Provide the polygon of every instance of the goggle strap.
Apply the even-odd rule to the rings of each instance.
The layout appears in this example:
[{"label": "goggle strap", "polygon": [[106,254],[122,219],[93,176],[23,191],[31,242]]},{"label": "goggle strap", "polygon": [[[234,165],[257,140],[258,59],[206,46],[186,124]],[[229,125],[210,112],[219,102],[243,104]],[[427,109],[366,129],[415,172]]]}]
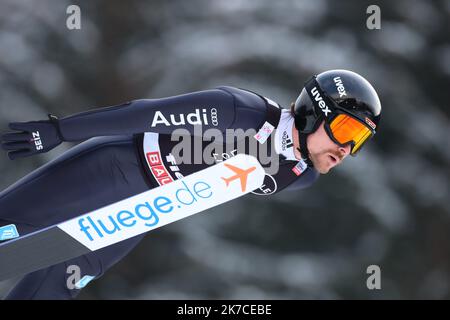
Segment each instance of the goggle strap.
[{"label": "goggle strap", "polygon": [[[314,76],[305,83],[305,88],[309,97],[313,104],[316,110],[320,111],[319,114],[324,118],[331,118],[335,113],[336,107],[334,101],[332,101],[322,89],[316,79],[316,76]],[[322,107],[320,102],[323,100]]]}]

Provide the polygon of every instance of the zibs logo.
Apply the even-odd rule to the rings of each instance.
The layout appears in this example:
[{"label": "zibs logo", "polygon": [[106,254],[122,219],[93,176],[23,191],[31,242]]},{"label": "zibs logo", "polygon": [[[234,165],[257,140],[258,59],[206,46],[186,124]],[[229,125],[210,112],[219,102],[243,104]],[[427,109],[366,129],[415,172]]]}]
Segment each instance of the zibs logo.
[{"label": "zibs logo", "polygon": [[317,87],[314,87],[311,91],[312,96],[314,97],[315,101],[317,101],[320,108],[327,118],[329,112],[330,114],[331,112],[331,111],[321,96],[317,89]]},{"label": "zibs logo", "polygon": [[34,143],[36,148],[36,150],[41,150],[43,149],[43,145],[41,140],[39,131],[35,131],[37,132],[32,132],[32,137],[34,137],[30,140],[35,142]]},{"label": "zibs logo", "polygon": [[[187,123],[193,125],[209,125],[207,114],[207,110],[205,109],[199,110],[201,109],[195,109],[195,111],[186,115],[184,114],[179,114],[177,120],[177,116],[173,114],[169,114],[168,118],[160,111],[156,111],[153,119],[150,127],[155,127],[161,124],[167,126],[177,126],[184,125]],[[213,112],[213,108],[211,111],[211,116],[215,115],[214,116],[213,121],[213,125],[218,125],[217,114],[217,110]]]}]

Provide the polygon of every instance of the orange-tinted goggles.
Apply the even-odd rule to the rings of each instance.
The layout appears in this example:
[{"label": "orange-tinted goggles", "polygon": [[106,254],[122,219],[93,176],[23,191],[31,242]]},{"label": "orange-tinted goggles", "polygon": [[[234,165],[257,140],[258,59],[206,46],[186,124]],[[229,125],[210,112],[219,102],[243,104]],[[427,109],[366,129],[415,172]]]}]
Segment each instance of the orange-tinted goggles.
[{"label": "orange-tinted goggles", "polygon": [[333,141],[343,146],[351,143],[351,149],[350,154],[355,155],[362,146],[369,138],[373,136],[373,131],[369,129],[367,125],[353,117],[342,113],[340,113],[334,117],[326,127],[329,134]]}]

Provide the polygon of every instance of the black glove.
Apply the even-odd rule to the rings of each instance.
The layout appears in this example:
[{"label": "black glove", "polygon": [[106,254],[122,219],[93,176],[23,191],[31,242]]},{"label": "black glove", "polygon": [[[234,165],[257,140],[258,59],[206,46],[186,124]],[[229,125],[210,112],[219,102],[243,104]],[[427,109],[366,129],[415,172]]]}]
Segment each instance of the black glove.
[{"label": "black glove", "polygon": [[62,143],[63,139],[59,129],[58,119],[54,115],[49,115],[49,120],[25,122],[9,123],[9,129],[17,131],[5,133],[1,136],[1,148],[8,151],[8,155],[11,160],[21,157],[31,156],[35,154],[47,152]]}]

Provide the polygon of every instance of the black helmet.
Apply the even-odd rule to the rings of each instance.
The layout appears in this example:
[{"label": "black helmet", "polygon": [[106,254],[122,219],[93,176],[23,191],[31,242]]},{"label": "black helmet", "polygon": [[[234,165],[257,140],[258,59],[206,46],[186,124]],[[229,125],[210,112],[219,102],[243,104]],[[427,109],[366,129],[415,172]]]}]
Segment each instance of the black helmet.
[{"label": "black helmet", "polygon": [[[351,71],[345,70],[330,70],[313,77],[305,83],[305,87],[300,94],[297,99],[294,106],[295,126],[299,132],[300,140],[300,150],[305,159],[309,160],[307,156],[306,135],[315,132],[324,119],[327,133],[333,141],[340,145],[344,145],[348,143],[352,143],[352,155],[359,151],[362,145],[369,138],[374,135],[379,123],[381,111],[381,103],[375,90],[369,82],[361,76]],[[364,123],[364,130],[368,132],[360,144],[349,141],[338,141],[332,132],[333,123],[340,114],[342,119],[349,115],[353,121],[359,125]]]}]

